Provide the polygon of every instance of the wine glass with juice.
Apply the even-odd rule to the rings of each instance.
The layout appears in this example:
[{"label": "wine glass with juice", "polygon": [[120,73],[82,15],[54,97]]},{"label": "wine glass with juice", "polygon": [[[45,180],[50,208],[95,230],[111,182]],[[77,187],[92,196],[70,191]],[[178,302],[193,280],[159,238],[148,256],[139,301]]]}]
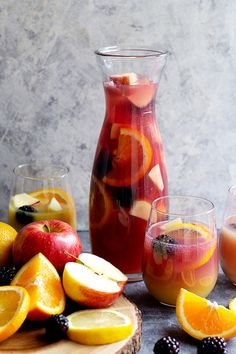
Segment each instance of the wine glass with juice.
[{"label": "wine glass with juice", "polygon": [[[161,303],[174,306],[180,288],[184,288],[198,295],[205,297],[209,294],[214,287],[218,274],[218,256],[217,237],[213,204],[209,201],[203,198],[183,196],[164,196],[153,201],[145,238],[143,261],[143,278],[147,288],[152,295]],[[162,206],[169,206],[166,210]]]},{"label": "wine glass with juice", "polygon": [[8,223],[18,231],[25,225],[34,221],[56,219],[66,222],[76,229],[76,213],[75,204],[70,192],[69,173],[69,169],[64,166],[53,164],[48,164],[35,163],[31,164],[23,164],[18,166],[13,170],[14,180],[9,203],[8,218]]},{"label": "wine glass with juice", "polygon": [[221,266],[225,274],[232,283],[236,286],[236,185],[229,187],[227,198],[224,215],[224,219],[220,234],[220,243],[219,241],[220,249],[220,256]]}]

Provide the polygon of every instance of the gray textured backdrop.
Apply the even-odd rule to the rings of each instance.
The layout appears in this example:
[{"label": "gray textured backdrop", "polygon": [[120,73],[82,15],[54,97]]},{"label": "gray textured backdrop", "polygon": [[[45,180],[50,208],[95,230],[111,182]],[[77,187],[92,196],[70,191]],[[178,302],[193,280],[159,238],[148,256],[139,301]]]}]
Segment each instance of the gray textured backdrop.
[{"label": "gray textured backdrop", "polygon": [[17,164],[40,158],[63,163],[71,167],[71,181],[77,206],[79,227],[87,229],[87,213],[89,180],[96,143],[104,115],[104,100],[100,76],[93,52],[97,47],[114,44],[148,46],[168,49],[171,53],[162,79],[157,103],[158,119],[165,148],[170,192],[192,194],[207,197],[215,203],[217,210],[217,221],[220,226],[227,188],[236,181],[236,1],[230,0],[95,0],[0,0],[0,218],[5,220],[11,184],[12,168]]}]

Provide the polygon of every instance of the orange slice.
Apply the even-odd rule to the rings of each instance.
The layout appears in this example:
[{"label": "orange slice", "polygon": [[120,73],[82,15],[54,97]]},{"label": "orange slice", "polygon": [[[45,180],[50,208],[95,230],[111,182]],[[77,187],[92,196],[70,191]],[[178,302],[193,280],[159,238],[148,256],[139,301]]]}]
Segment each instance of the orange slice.
[{"label": "orange slice", "polygon": [[24,288],[16,286],[0,286],[0,302],[1,306],[0,317],[0,342],[8,338],[16,332],[21,326],[26,318],[29,310],[30,304],[30,297],[28,293]]},{"label": "orange slice", "polygon": [[44,188],[42,189],[36,190],[29,193],[31,196],[39,200],[40,200],[41,203],[46,204],[47,204],[54,198],[61,204],[67,204],[73,206],[74,206],[74,202],[72,198],[68,193],[61,189],[57,188]]},{"label": "orange slice", "polygon": [[[174,238],[180,245],[178,248],[178,253],[176,256],[176,268],[180,268],[181,271],[186,271],[194,269],[199,267],[203,265],[210,260],[216,248],[217,243],[216,239],[212,238],[209,229],[203,225],[200,224],[176,222],[177,223],[167,223],[166,228],[164,223],[163,226],[163,233],[167,233],[169,236]],[[186,249],[188,253],[188,257],[186,254]],[[180,246],[183,244],[183,247]],[[183,268],[181,265],[182,262]]]},{"label": "orange slice", "polygon": [[[112,202],[109,196],[106,192],[104,186],[99,182],[95,176],[93,176],[92,179],[90,199],[90,224],[92,228],[99,228],[104,225],[108,218],[110,214],[110,212],[112,208]],[[93,206],[96,205],[97,207]]]},{"label": "orange slice", "polygon": [[181,277],[185,285],[189,288],[193,287],[195,286],[197,281],[196,278],[195,274],[195,270],[187,270],[189,271],[185,271],[181,272]]},{"label": "orange slice", "polygon": [[196,295],[182,288],[179,292],[177,299],[176,306],[176,312],[177,318],[183,330],[193,337],[200,340],[205,337],[212,336],[210,337],[217,336],[222,337],[226,339],[236,336],[236,312],[228,309],[223,306],[219,305],[215,302],[212,302],[206,299]]},{"label": "orange slice", "polygon": [[[46,207],[46,211],[48,211],[47,216],[47,220],[48,218],[55,219],[59,219],[68,223],[76,230],[76,209],[74,201],[72,197],[68,193],[61,189],[57,188],[52,188],[48,187],[50,188],[45,188],[33,191],[28,194],[37,199],[41,202],[37,208],[45,213],[45,205]],[[57,208],[52,211],[50,207],[52,204],[52,200],[54,205],[57,204]]]},{"label": "orange slice", "polygon": [[[163,224],[164,229],[168,232],[171,231],[178,231],[181,229],[185,229],[186,231],[184,232],[187,232],[188,230],[189,234],[188,237],[192,237],[194,238],[198,237],[203,237],[207,239],[211,238],[210,237],[209,229],[205,226],[200,224],[192,223],[185,223],[181,221],[179,222],[178,220],[180,219],[176,219],[176,223],[174,219],[173,222],[168,222],[164,228],[165,224]],[[179,235],[181,235],[181,234],[179,231]]]},{"label": "orange slice", "polygon": [[149,168],[151,163],[152,157],[152,151],[151,146],[148,140],[145,135],[138,131],[130,128],[120,128],[120,134],[118,140],[118,144],[117,149],[112,161],[112,169],[107,175],[103,177],[103,181],[107,184],[113,186],[128,186],[135,183],[139,180],[145,175]]},{"label": "orange slice", "polygon": [[54,314],[59,314],[63,312],[65,307],[65,297],[60,278],[56,270],[49,260],[42,254],[38,253],[20,269],[12,280],[11,285],[16,285],[24,287],[28,292],[30,296],[30,309],[27,318],[31,320],[44,320]]}]

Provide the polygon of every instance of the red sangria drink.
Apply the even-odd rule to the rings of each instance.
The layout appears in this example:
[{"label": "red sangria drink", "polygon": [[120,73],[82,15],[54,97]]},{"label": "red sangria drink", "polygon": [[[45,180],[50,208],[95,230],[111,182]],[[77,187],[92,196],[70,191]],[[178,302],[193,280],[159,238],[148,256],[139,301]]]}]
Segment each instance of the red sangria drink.
[{"label": "red sangria drink", "polygon": [[[160,198],[153,202],[149,221],[146,233],[143,260],[143,278],[146,286],[150,293],[161,303],[174,306],[180,289],[184,288],[200,296],[206,297],[214,287],[218,276],[218,254],[217,239],[213,206],[209,201],[201,198],[172,196]],[[162,207],[163,203],[163,199],[168,199],[168,211],[163,213]],[[160,214],[161,214],[164,220],[160,221]]]},{"label": "red sangria drink", "polygon": [[[157,52],[137,50],[129,55],[127,51],[118,50],[113,48],[112,52],[97,51],[100,62],[104,63],[113,70],[105,73],[104,82],[104,87],[106,103],[106,115],[100,135],[95,156],[91,180],[89,213],[90,225],[90,238],[93,253],[106,259],[112,263],[128,276],[131,281],[141,279],[141,268],[145,231],[151,207],[152,200],[167,193],[167,180],[163,149],[155,113],[155,99],[161,71],[164,65],[166,54]],[[157,62],[158,77],[149,77],[140,66],[144,59],[153,63]],[[137,66],[132,66],[136,71],[127,71],[127,59],[130,64],[138,60]],[[115,64],[124,62],[125,66],[119,65],[124,71],[119,72]],[[108,65],[109,61],[113,65]]]}]

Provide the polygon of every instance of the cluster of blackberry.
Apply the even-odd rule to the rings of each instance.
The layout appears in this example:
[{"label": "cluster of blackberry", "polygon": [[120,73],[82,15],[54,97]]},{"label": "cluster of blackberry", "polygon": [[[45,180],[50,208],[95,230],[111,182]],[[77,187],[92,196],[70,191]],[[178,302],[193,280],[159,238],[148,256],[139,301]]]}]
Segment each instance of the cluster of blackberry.
[{"label": "cluster of blackberry", "polygon": [[4,266],[0,267],[0,286],[4,286],[9,285],[16,274],[16,268],[13,266]]},{"label": "cluster of blackberry", "polygon": [[[197,350],[197,354],[226,354],[227,350],[226,343],[224,339],[219,337],[207,337],[200,341]],[[180,351],[179,344],[178,342],[175,338],[168,336],[164,337],[163,337],[157,341],[154,347],[153,352],[156,354],[178,354]]]},{"label": "cluster of blackberry", "polygon": [[47,339],[48,339],[51,341],[56,341],[61,339],[65,337],[69,327],[69,322],[67,318],[63,314],[59,314],[57,315],[53,315],[47,320],[45,325],[46,335]]}]

